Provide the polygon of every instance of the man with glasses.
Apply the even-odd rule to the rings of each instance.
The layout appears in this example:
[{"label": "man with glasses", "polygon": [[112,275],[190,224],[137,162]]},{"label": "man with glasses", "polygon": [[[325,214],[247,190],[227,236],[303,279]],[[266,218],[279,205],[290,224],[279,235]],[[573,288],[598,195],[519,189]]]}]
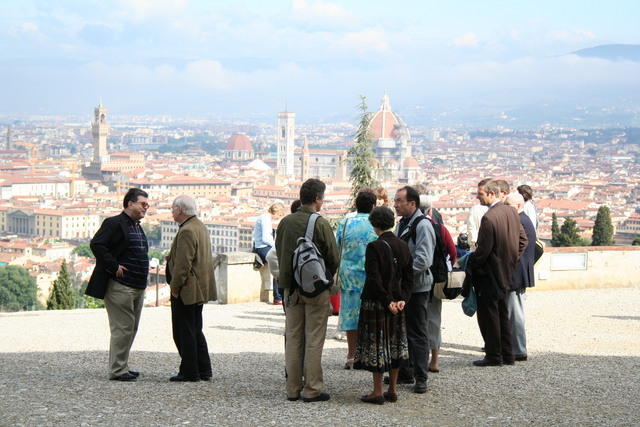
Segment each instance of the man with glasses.
[{"label": "man with glasses", "polygon": [[104,300],[111,332],[109,355],[109,379],[120,381],[135,381],[140,373],[130,370],[128,364],[129,353],[138,328],[143,303],[149,268],[148,243],[139,221],[144,217],[149,206],[147,193],[139,188],[131,188],[126,194],[123,201],[124,210],[118,215],[106,219],[91,241],[90,246],[96,259],[96,264],[85,293],[90,296]]}]

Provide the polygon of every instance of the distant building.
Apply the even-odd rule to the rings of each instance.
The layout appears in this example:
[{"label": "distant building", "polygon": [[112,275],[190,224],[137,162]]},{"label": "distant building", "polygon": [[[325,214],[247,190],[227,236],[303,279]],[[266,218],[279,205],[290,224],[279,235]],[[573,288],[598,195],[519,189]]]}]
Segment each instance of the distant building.
[{"label": "distant building", "polygon": [[276,129],[277,155],[277,166],[278,174],[292,178],[294,178],[294,148],[295,134],[295,113],[286,111],[278,113]]},{"label": "distant building", "polygon": [[229,139],[224,151],[224,156],[226,160],[235,162],[242,161],[250,161],[254,159],[255,153],[251,142],[247,135],[243,134],[234,134]]}]

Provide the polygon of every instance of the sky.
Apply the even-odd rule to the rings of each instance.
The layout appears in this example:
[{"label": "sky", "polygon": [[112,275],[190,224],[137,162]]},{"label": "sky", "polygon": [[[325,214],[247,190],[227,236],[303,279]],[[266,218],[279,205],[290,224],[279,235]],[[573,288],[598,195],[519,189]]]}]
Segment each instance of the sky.
[{"label": "sky", "polygon": [[640,111],[640,62],[579,57],[570,52],[605,44],[640,44],[640,4],[637,0],[471,1],[412,1],[220,0],[200,1],[178,0],[0,0],[0,114],[7,116],[23,114],[89,114],[100,98],[113,115],[150,115],[163,114],[224,119],[270,119],[286,107],[302,121],[328,121],[354,118],[359,94],[366,95],[371,109],[377,109],[386,90],[393,108],[414,120],[441,117],[461,111],[484,113],[525,110],[532,107],[578,106],[591,108],[630,107]]}]

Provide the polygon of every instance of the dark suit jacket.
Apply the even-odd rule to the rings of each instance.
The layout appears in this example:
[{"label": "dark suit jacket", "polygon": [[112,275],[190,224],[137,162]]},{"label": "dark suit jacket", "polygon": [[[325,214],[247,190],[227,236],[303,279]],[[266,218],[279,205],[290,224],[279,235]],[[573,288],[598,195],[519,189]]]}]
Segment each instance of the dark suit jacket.
[{"label": "dark suit jacket", "polygon": [[[518,214],[514,208],[499,202],[489,209],[482,218],[478,236],[476,251],[470,261],[476,280],[474,284],[481,295],[488,297],[494,297],[493,289],[497,286],[498,296],[502,296],[509,290],[518,258],[522,255],[528,242],[525,232],[520,222]],[[487,278],[486,282],[481,278]]]},{"label": "dark suit jacket", "polygon": [[532,287],[535,286],[534,268],[535,248],[537,235],[533,223],[523,211],[519,216],[520,221],[525,231],[528,241],[528,243],[523,254],[518,260],[510,289],[513,291],[528,287]]},{"label": "dark suit jacket", "polygon": [[[413,291],[414,283],[413,261],[407,243],[399,238],[392,232],[384,232],[378,239],[371,242],[367,245],[365,257],[365,266],[366,278],[361,298],[380,301],[386,308],[393,301],[408,301]],[[398,260],[396,270],[392,272],[393,256]],[[391,276],[395,273],[395,277]]]},{"label": "dark suit jacket", "polygon": [[115,278],[115,273],[118,268],[118,257],[125,252],[129,245],[128,234],[128,224],[130,220],[124,210],[121,214],[105,219],[99,229],[90,242],[90,246],[96,259],[96,265],[89,281],[85,294],[96,298],[103,299],[107,288],[108,281]]}]

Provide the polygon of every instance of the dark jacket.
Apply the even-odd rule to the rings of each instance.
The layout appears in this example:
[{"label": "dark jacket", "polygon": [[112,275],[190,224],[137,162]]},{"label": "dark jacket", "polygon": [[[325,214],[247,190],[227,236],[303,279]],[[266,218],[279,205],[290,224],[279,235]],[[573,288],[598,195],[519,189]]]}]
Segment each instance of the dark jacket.
[{"label": "dark jacket", "polygon": [[[366,278],[362,293],[361,299],[366,299],[379,301],[386,307],[393,301],[408,301],[413,291],[413,261],[407,243],[400,239],[391,232],[385,232],[376,240],[371,242],[367,245],[365,257],[365,266]],[[393,268],[393,256],[397,259],[397,270]],[[395,277],[391,276],[395,273]]]},{"label": "dark jacket", "polygon": [[518,214],[514,208],[499,202],[488,210],[482,218],[477,241],[477,247],[470,262],[474,275],[474,285],[479,294],[488,297],[493,297],[493,289],[497,286],[499,291],[498,296],[505,294],[510,288],[517,261],[524,251],[528,242],[525,232],[520,222]]},{"label": "dark jacket", "polygon": [[103,299],[106,292],[108,281],[115,278],[115,273],[118,268],[118,257],[127,250],[129,244],[128,235],[128,226],[130,219],[124,211],[121,214],[105,219],[100,228],[91,240],[90,245],[92,251],[96,259],[96,265],[90,279],[86,289],[85,294],[96,298]]},{"label": "dark jacket", "polygon": [[529,217],[522,211],[519,215],[520,221],[525,231],[528,241],[528,243],[522,255],[517,262],[510,289],[514,291],[524,288],[535,286],[534,265],[536,238],[537,238],[535,228]]}]

